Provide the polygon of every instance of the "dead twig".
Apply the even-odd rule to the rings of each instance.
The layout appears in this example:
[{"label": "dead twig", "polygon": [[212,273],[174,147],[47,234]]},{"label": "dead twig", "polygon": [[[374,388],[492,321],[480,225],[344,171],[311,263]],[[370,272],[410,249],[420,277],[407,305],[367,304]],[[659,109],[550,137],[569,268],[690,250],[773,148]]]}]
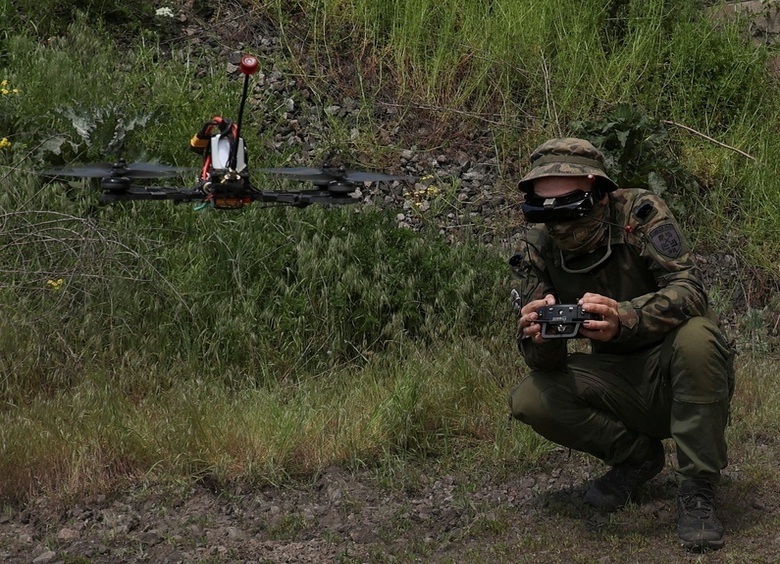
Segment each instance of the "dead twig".
[{"label": "dead twig", "polygon": [[545,101],[548,117],[551,118],[558,132],[558,137],[562,137],[559,118],[552,91],[551,79],[546,59],[542,52],[541,60],[544,79]]},{"label": "dead twig", "polygon": [[674,126],[685,130],[701,137],[717,145],[728,149],[756,162],[759,162],[755,157],[739,149],[721,142],[688,126],[669,120],[662,120],[663,124]]}]

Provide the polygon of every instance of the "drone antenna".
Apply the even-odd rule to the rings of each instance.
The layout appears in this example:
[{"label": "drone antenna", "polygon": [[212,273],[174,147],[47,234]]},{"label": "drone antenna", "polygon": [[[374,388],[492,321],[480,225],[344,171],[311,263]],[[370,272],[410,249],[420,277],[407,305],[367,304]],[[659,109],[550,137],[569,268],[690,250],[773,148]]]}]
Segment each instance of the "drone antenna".
[{"label": "drone antenna", "polygon": [[244,109],[248,93],[249,76],[258,71],[259,64],[256,57],[249,55],[245,55],[240,61],[239,69],[244,75],[243,89],[238,116],[236,124],[236,137],[232,145],[228,163],[231,170],[235,170],[237,166],[237,155],[241,131],[241,127]]}]

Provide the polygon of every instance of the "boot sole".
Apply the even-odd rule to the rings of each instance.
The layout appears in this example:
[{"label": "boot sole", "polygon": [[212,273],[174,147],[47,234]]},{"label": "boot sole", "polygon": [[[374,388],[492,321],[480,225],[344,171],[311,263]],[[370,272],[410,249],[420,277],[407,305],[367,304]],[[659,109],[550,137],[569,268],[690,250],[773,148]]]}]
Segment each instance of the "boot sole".
[{"label": "boot sole", "polygon": [[722,539],[717,540],[709,540],[687,541],[681,541],[683,548],[691,552],[704,553],[717,550],[721,548],[725,545],[725,541]]}]

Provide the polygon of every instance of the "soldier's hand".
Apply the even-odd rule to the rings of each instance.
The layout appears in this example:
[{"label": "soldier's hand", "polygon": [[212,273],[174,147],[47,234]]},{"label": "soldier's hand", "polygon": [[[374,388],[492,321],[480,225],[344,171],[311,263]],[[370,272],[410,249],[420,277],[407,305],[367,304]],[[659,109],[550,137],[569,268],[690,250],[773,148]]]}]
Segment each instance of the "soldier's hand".
[{"label": "soldier's hand", "polygon": [[528,303],[521,308],[521,314],[518,319],[518,328],[519,336],[524,339],[531,339],[535,342],[540,344],[546,341],[541,337],[541,325],[537,322],[538,316],[538,309],[555,304],[556,300],[553,295],[549,294],[542,299],[532,301]]},{"label": "soldier's hand", "polygon": [[579,332],[580,335],[589,339],[606,342],[611,340],[617,336],[620,326],[620,322],[618,310],[619,306],[618,302],[612,299],[602,295],[593,293],[587,293],[582,296],[578,303],[583,306],[583,311],[599,315],[601,320],[585,320]]}]

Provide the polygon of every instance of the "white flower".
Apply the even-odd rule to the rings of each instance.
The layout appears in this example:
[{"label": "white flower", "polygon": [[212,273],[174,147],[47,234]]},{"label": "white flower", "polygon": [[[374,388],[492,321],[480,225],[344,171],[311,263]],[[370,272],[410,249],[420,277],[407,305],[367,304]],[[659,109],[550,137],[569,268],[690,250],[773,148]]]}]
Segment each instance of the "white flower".
[{"label": "white flower", "polygon": [[168,7],[161,7],[163,8],[158,8],[155,13],[155,15],[159,17],[163,17],[174,18],[175,15],[172,9]]}]

